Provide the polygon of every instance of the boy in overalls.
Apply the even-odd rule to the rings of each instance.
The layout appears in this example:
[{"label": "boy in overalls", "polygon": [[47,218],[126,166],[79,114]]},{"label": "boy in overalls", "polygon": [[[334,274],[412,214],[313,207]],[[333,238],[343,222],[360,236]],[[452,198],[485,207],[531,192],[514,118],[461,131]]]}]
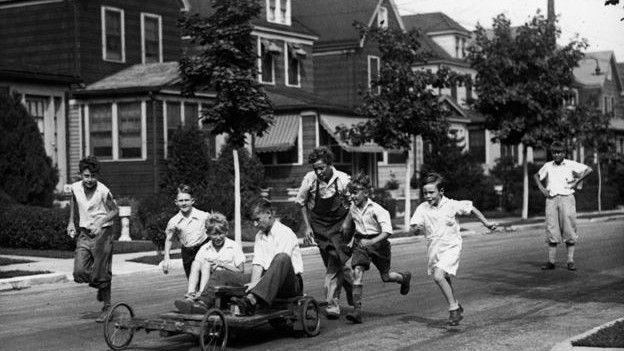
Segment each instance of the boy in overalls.
[{"label": "boy in overalls", "polygon": [[341,229],[348,212],[348,204],[346,196],[347,188],[350,178],[346,173],[340,171],[333,167],[333,153],[327,147],[318,147],[310,155],[308,161],[314,169],[305,175],[298,193],[296,202],[302,206],[303,219],[306,229],[306,242],[311,243],[316,241],[326,269],[325,284],[326,300],[328,304],[326,311],[328,318],[333,319],[340,317],[339,299],[341,287],[345,287],[348,303],[352,305],[352,286],[351,269],[344,264],[349,260],[348,249],[341,233]]}]

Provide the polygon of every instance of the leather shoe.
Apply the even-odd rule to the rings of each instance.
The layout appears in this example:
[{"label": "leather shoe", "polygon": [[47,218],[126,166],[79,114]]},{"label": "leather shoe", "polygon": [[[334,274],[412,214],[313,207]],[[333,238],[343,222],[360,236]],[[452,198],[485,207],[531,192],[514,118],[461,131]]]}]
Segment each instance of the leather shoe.
[{"label": "leather shoe", "polygon": [[240,314],[243,315],[250,316],[255,314],[255,308],[256,306],[251,302],[247,296],[242,296],[244,297],[233,297],[232,296],[231,301],[239,307]]},{"label": "leather shoe", "polygon": [[551,262],[548,262],[541,266],[541,270],[554,270],[555,268],[555,264]]},{"label": "leather shoe", "polygon": [[463,312],[463,308],[460,304],[459,307],[456,309],[449,312],[449,318],[448,325],[452,326],[456,326],[460,324],[459,323],[463,318],[462,314]]},{"label": "leather shoe", "polygon": [[576,271],[577,269],[574,262],[568,262],[567,265],[567,269],[571,271]]},{"label": "leather shoe", "polygon": [[402,277],[402,280],[400,286],[400,294],[402,295],[406,295],[408,294],[410,289],[411,273],[409,272],[403,272],[405,273],[401,273]]}]

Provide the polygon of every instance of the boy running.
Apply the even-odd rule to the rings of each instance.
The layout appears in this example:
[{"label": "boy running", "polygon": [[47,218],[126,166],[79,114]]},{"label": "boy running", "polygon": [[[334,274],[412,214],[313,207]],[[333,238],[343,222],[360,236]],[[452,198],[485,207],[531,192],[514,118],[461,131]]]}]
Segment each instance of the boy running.
[{"label": "boy running", "polygon": [[351,200],[351,204],[347,218],[344,222],[343,232],[348,234],[351,218],[355,226],[355,234],[349,246],[353,248],[351,264],[353,268],[353,293],[354,311],[347,314],[346,318],[353,323],[362,323],[361,310],[361,304],[364,272],[369,270],[371,262],[376,266],[383,282],[395,282],[400,284],[400,294],[405,295],[409,292],[411,276],[410,272],[401,273],[390,271],[391,263],[391,247],[388,238],[392,233],[392,226],[389,212],[369,198],[371,191],[371,182],[369,177],[363,173],[358,173],[348,186]]},{"label": "boy running", "polygon": [[[113,243],[112,220],[119,213],[110,190],[98,180],[100,164],[95,156],[89,156],[79,161],[79,168],[81,180],[71,185],[72,193],[69,222],[67,228],[68,235],[73,238],[78,234],[76,245],[73,276],[76,283],[87,283],[92,287],[98,289],[97,300],[104,303],[100,315],[96,318],[96,322],[103,322],[111,306],[111,292]],[[77,210],[79,227],[77,232],[73,221]]]},{"label": "boy running", "polygon": [[422,190],[426,202],[420,203],[410,221],[412,228],[419,230],[424,230],[427,246],[428,265],[427,270],[428,275],[433,275],[434,282],[439,286],[449,305],[449,317],[448,324],[455,327],[463,318],[463,308],[455,297],[450,276],[455,276],[458,268],[462,246],[462,239],[459,225],[456,219],[456,215],[467,215],[472,213],[482,222],[484,226],[492,230],[496,228],[496,224],[489,222],[477,208],[473,207],[472,201],[458,201],[450,199],[444,196],[443,177],[436,173],[430,173],[424,178]]}]

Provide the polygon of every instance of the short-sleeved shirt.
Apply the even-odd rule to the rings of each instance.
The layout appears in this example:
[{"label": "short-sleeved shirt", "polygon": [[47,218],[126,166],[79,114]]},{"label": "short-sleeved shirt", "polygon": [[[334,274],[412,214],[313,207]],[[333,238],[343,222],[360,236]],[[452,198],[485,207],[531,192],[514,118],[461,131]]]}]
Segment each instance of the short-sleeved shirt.
[{"label": "short-sleeved shirt", "polygon": [[323,181],[318,179],[315,172],[311,171],[306,174],[303,179],[296,198],[295,202],[302,206],[307,205],[307,208],[311,210],[314,206],[316,197],[317,185],[320,198],[331,198],[335,193],[337,188],[338,193],[345,194],[347,191],[347,186],[350,181],[350,176],[343,172],[338,170],[332,166],[332,176],[328,182]]},{"label": "short-sleeved shirt", "polygon": [[563,195],[569,195],[574,194],[575,190],[570,187],[569,183],[579,176],[589,168],[587,165],[569,159],[565,159],[558,165],[553,161],[549,161],[542,166],[538,172],[539,179],[542,180],[546,179],[547,184],[546,188],[548,191],[550,196]]},{"label": "short-sleeved shirt", "polygon": [[291,259],[295,274],[299,274],[303,273],[303,264],[302,257],[299,246],[298,240],[294,232],[288,227],[277,220],[276,219],[268,234],[260,231],[256,234],[254,248],[254,255],[252,264],[261,266],[264,270],[268,269],[275,255],[281,253],[285,253],[289,255]]},{"label": "short-sleeved shirt", "polygon": [[416,225],[424,227],[425,236],[427,240],[442,239],[449,242],[456,241],[461,241],[460,228],[459,224],[456,219],[456,215],[466,215],[472,212],[473,208],[472,201],[457,201],[443,196],[440,200],[437,206],[433,206],[426,202],[421,203],[417,208],[410,221],[410,225]]},{"label": "short-sleeved shirt", "polygon": [[192,207],[189,217],[185,217],[180,211],[169,220],[166,229],[166,234],[171,232],[175,234],[175,229],[178,228],[178,239],[183,246],[188,247],[196,246],[203,243],[207,238],[205,223],[208,213]]},{"label": "short-sleeved shirt", "polygon": [[391,219],[389,212],[380,205],[368,198],[367,201],[362,209],[358,208],[355,204],[351,204],[350,213],[355,225],[356,232],[365,236],[374,236],[383,233],[393,234]]},{"label": "short-sleeved shirt", "polygon": [[223,245],[219,251],[215,249],[211,241],[201,246],[196,255],[194,260],[203,262],[212,261],[221,261],[229,265],[236,267],[245,262],[245,256],[240,246],[234,241],[226,237]]},{"label": "short-sleeved shirt", "polygon": [[[95,187],[94,192],[90,198],[87,198],[82,181],[72,183],[71,187],[72,191],[78,211],[79,217],[79,227],[86,228],[90,228],[95,222],[97,220],[106,216],[108,212],[106,205],[108,198],[112,199],[112,195],[109,189],[105,185],[98,181]],[[104,227],[108,227],[113,225],[113,221],[108,221],[101,226]]]}]

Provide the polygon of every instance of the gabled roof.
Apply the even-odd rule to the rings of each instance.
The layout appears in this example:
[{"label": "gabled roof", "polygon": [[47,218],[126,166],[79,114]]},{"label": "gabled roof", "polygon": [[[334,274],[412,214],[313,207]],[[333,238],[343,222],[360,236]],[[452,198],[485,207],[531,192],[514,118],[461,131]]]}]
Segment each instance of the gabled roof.
[{"label": "gabled roof", "polygon": [[470,31],[442,12],[435,12],[433,13],[426,13],[402,16],[403,22],[407,30],[414,28],[419,28],[423,33],[434,34],[432,33],[454,32],[458,32],[469,36],[472,32]]},{"label": "gabled roof", "polygon": [[49,67],[29,64],[12,60],[0,60],[0,79],[24,81],[43,83],[67,85],[74,83],[80,83],[81,79],[80,78],[67,73],[50,71]]},{"label": "gabled roof", "polygon": [[598,51],[585,53],[585,57],[578,62],[578,67],[574,68],[573,72],[575,80],[577,83],[586,87],[603,87],[606,77],[611,74],[612,79],[616,80],[620,89],[622,88],[621,79],[618,72],[613,51]]}]

